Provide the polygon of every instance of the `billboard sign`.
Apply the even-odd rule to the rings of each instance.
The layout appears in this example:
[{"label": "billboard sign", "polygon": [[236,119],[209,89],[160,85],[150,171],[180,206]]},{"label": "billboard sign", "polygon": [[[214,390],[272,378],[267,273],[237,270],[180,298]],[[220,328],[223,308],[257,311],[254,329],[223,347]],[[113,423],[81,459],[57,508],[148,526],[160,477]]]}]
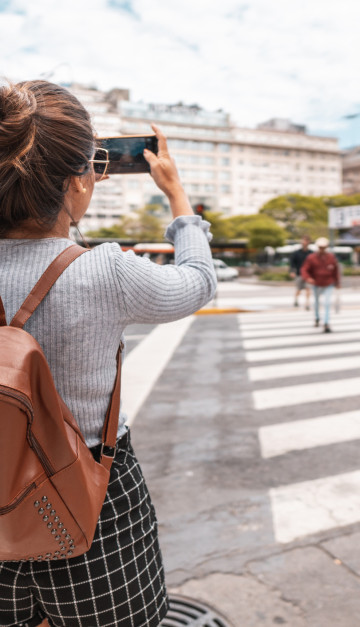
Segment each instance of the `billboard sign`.
[{"label": "billboard sign", "polygon": [[353,227],[360,225],[360,205],[353,205],[351,206],[337,207],[333,207],[329,209],[328,221],[328,225],[330,229],[350,229]]}]

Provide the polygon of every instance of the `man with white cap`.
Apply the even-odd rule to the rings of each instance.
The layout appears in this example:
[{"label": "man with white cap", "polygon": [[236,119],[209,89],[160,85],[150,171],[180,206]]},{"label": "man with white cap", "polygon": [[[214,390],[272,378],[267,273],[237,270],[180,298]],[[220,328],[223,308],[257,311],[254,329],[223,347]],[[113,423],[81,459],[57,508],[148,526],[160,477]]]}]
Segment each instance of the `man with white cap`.
[{"label": "man with white cap", "polygon": [[332,332],[329,325],[331,296],[334,286],[340,288],[340,278],[338,262],[332,253],[327,252],[329,242],[327,238],[321,236],[315,243],[318,248],[318,251],[309,255],[306,259],[301,269],[301,275],[306,282],[313,285],[315,304],[315,326],[319,326],[320,322],[319,307],[319,296],[324,293],[325,308],[324,317],[324,333]]}]

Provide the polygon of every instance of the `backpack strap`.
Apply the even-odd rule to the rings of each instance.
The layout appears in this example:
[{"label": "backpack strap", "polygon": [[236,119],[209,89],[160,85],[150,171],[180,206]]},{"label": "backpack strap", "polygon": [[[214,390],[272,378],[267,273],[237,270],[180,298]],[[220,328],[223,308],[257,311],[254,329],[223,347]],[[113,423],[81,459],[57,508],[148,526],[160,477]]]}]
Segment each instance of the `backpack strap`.
[{"label": "backpack strap", "polygon": [[[58,255],[48,267],[40,278],[11,321],[9,326],[22,328],[38,306],[42,301],[56,281],[66,268],[79,256],[88,250],[74,244],[63,251]],[[0,324],[1,322],[1,306],[0,308]]]},{"label": "backpack strap", "polygon": [[117,430],[118,426],[120,407],[121,383],[122,350],[125,347],[121,341],[117,354],[117,372],[113,390],[103,426],[100,459],[100,463],[109,470],[110,470],[116,451]]},{"label": "backpack strap", "polygon": [[[20,308],[11,321],[9,326],[22,328],[62,273],[77,257],[89,250],[81,247],[75,244],[62,251],[48,267],[38,281]],[[124,346],[121,341],[117,354],[117,372],[113,389],[103,426],[100,462],[105,467],[110,470],[116,451],[117,430],[119,418],[120,406],[121,376],[121,354]],[[2,302],[0,297],[0,326],[6,324],[5,313]]]}]

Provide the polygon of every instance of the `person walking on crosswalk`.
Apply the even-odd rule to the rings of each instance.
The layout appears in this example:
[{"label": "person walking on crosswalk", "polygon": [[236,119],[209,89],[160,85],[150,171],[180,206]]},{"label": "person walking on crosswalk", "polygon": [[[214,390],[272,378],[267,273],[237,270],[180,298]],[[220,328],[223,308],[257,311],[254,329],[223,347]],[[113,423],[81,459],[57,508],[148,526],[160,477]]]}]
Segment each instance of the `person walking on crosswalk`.
[{"label": "person walking on crosswalk", "polygon": [[309,236],[303,235],[301,242],[302,246],[292,253],[290,261],[290,274],[291,278],[295,279],[295,285],[296,289],[295,293],[294,306],[299,307],[298,299],[300,294],[303,289],[305,290],[305,306],[306,310],[310,310],[310,289],[301,275],[301,268],[311,251],[309,248],[310,240]]},{"label": "person walking on crosswalk", "polygon": [[324,332],[328,333],[332,331],[329,325],[330,319],[330,313],[331,297],[334,286],[340,288],[340,279],[339,266],[336,257],[331,253],[326,251],[330,243],[327,238],[321,237],[315,243],[319,250],[311,254],[307,257],[301,269],[301,275],[304,280],[312,285],[314,290],[315,310],[315,326],[319,326],[320,322],[319,305],[320,296],[324,294]]}]

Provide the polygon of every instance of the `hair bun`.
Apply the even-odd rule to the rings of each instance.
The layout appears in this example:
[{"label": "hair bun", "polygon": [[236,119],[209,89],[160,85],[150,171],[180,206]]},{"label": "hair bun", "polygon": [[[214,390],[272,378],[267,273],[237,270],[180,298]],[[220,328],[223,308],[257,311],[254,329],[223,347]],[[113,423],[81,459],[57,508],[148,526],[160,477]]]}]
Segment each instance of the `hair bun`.
[{"label": "hair bun", "polygon": [[34,144],[36,127],[34,117],[37,106],[35,95],[28,89],[26,83],[21,83],[14,85],[9,83],[0,87],[0,163],[2,167],[14,168],[20,173],[27,174],[26,159]]}]

